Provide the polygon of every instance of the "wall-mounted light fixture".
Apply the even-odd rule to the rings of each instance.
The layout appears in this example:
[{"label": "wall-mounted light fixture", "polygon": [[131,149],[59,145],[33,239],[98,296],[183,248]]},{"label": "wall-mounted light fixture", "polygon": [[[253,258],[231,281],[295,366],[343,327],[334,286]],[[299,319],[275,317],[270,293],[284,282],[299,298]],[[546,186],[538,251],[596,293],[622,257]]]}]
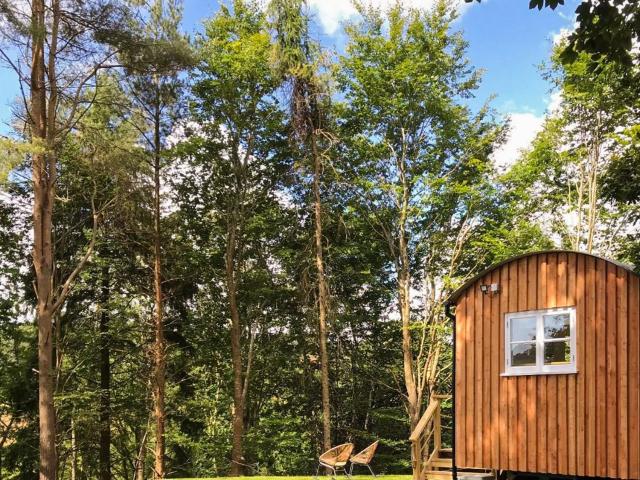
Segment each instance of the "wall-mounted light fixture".
[{"label": "wall-mounted light fixture", "polygon": [[497,283],[494,283],[490,284],[482,284],[480,285],[480,289],[483,294],[487,294],[490,293],[491,295],[498,294],[500,290],[499,284]]}]

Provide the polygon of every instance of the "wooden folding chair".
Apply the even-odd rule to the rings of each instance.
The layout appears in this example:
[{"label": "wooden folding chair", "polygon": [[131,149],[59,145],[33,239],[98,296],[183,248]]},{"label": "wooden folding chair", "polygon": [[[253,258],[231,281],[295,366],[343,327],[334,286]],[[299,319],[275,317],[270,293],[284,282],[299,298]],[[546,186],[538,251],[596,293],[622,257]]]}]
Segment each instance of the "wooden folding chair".
[{"label": "wooden folding chair", "polygon": [[350,457],[354,447],[353,443],[345,443],[332,448],[322,454],[319,458],[319,462],[314,479],[318,477],[320,468],[324,467],[328,469],[332,472],[334,478],[339,470],[345,473],[350,479],[350,474],[346,469],[346,465]]},{"label": "wooden folding chair", "polygon": [[372,476],[376,477],[370,465],[376,451],[379,441],[376,441],[370,445],[360,452],[350,458],[351,465],[350,466],[349,476],[351,476],[355,465],[366,466],[370,471]]}]

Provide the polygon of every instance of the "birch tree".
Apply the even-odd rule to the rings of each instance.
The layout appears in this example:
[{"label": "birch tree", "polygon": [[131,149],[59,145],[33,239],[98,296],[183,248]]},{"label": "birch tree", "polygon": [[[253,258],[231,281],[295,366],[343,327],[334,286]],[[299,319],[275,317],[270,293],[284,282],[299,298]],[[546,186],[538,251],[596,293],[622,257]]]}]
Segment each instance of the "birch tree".
[{"label": "birch tree", "polygon": [[490,185],[491,166],[489,156],[500,139],[501,129],[486,107],[475,114],[463,103],[478,87],[479,75],[464,58],[466,45],[459,33],[450,32],[455,13],[442,1],[426,12],[395,5],[384,12],[371,8],[361,8],[362,20],[348,26],[346,53],[341,57],[338,84],[344,100],[339,109],[347,159],[339,168],[351,193],[354,207],[358,209],[386,244],[396,290],[397,310],[402,332],[401,338],[403,394],[411,431],[420,419],[424,400],[434,389],[443,367],[442,356],[446,335],[443,302],[463,264],[471,272],[465,250],[490,210],[494,194]]}]

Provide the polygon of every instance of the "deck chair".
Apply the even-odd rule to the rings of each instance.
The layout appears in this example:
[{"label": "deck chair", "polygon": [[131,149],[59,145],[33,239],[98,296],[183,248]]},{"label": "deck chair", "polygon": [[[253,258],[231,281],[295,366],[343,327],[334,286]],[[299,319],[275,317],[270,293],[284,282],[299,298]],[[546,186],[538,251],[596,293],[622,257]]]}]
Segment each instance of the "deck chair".
[{"label": "deck chair", "polygon": [[328,469],[332,472],[332,476],[335,477],[340,469],[350,478],[350,474],[346,469],[346,465],[349,460],[354,447],[353,443],[345,443],[332,448],[324,453],[319,457],[319,461],[315,476],[314,478],[318,478],[320,468],[324,467]]},{"label": "deck chair", "polygon": [[373,458],[379,442],[378,440],[373,443],[360,452],[350,458],[351,466],[350,464],[349,476],[351,476],[353,471],[354,466],[358,465],[367,467],[371,473],[372,477],[377,477],[376,476],[371,467],[370,464]]}]

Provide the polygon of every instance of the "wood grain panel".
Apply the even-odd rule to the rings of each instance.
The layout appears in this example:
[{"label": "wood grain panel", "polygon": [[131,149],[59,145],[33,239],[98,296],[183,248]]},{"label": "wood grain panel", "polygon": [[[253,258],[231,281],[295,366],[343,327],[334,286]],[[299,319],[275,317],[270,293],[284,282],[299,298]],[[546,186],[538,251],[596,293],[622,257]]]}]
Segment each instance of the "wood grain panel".
[{"label": "wood grain panel", "polygon": [[[537,384],[537,401],[538,419],[537,467],[537,471],[546,472],[548,463],[547,458],[548,445],[547,442],[547,376],[541,376],[536,378]],[[538,262],[538,272],[537,281],[538,285],[537,294],[537,309],[545,308],[547,304],[547,289],[548,263],[546,254],[541,254],[537,256]]]},{"label": "wood grain panel", "polygon": [[[500,404],[499,413],[499,441],[500,445],[499,450],[500,460],[499,465],[506,469],[509,463],[509,438],[507,434],[508,430],[508,416],[509,412],[508,405],[508,379],[504,377],[500,376],[497,380],[499,384],[499,400]],[[505,344],[504,316],[508,311],[508,302],[510,291],[508,290],[509,280],[509,272],[508,268],[502,267],[500,270],[500,277],[501,291],[499,295],[500,313],[500,337],[499,348],[501,359],[501,373],[504,372],[506,355]]]},{"label": "wood grain panel", "polygon": [[628,335],[629,353],[629,448],[630,455],[629,460],[629,478],[640,479],[640,281],[636,275],[629,275],[629,292],[628,301],[629,323]]},{"label": "wood grain panel", "polygon": [[586,387],[584,382],[586,365],[585,356],[585,346],[587,341],[586,322],[586,293],[585,286],[586,282],[585,265],[585,257],[575,255],[577,264],[575,300],[576,304],[577,364],[578,372],[576,376],[576,457],[577,466],[576,471],[578,476],[585,476],[586,466],[585,450],[586,438],[586,418],[585,399]]},{"label": "wood grain panel", "polygon": [[618,435],[617,428],[617,399],[618,395],[617,386],[617,320],[616,309],[617,305],[616,296],[616,291],[617,283],[616,272],[617,266],[607,263],[606,294],[606,361],[607,365],[606,390],[607,394],[605,397],[607,401],[606,429],[607,433],[606,447],[607,449],[606,469],[607,475],[613,478],[617,478]]},{"label": "wood grain panel", "polygon": [[[558,420],[557,416],[558,408],[558,375],[549,375],[547,378],[547,425],[548,432],[547,437],[547,471],[550,473],[558,473]],[[557,289],[558,279],[557,254],[549,254],[548,259],[547,282],[547,308],[553,308],[557,306],[558,287]]]},{"label": "wood grain panel", "polygon": [[[467,340],[466,322],[462,321],[466,318],[466,295],[464,295],[457,305],[456,310],[456,382],[455,386],[456,392],[456,401],[454,414],[456,417],[456,439],[464,439],[466,436],[466,415],[463,409],[468,405],[465,388],[466,384],[466,370],[465,353],[468,347]],[[456,463],[463,465],[467,463],[466,456],[466,448],[467,442],[461,440],[456,443],[455,459]]]},{"label": "wood grain panel", "polygon": [[[500,442],[495,440],[499,438],[499,404],[500,400],[499,393],[501,366],[500,348],[491,348],[491,377],[490,381],[491,389],[491,418],[490,423],[491,427],[489,441],[491,445],[491,460],[490,464],[493,468],[497,469],[499,465],[499,456]],[[500,315],[500,296],[493,296],[491,299],[491,318],[490,339],[501,338],[500,331],[501,316]],[[499,271],[493,270],[491,277],[491,283],[500,283],[500,275]]]},{"label": "wood grain panel", "polygon": [[[518,430],[517,387],[517,377],[507,377],[508,413],[508,430],[511,441],[509,441],[509,461],[508,465],[510,470],[518,470],[518,452],[520,445],[517,440]],[[512,262],[509,266],[509,282],[507,286],[510,290],[508,309],[509,312],[517,311],[518,307],[518,267],[517,262]]]},{"label": "wood grain panel", "polygon": [[[458,466],[578,476],[598,476],[636,480],[640,480],[640,282],[637,275],[617,265],[587,254],[546,252],[518,259],[501,265],[470,286],[457,300],[456,405],[457,462]],[[577,374],[564,375],[504,376],[504,319],[506,313],[557,307],[576,306]],[[500,283],[499,295],[482,294],[479,287],[483,284]]]},{"label": "wood grain panel", "polygon": [[[568,397],[567,375],[556,375],[557,389],[557,401],[555,402],[557,406],[557,443],[558,447],[557,470],[558,473],[566,473],[568,470],[568,413],[569,407],[567,403]],[[562,307],[568,306],[567,297],[567,284],[568,280],[567,269],[567,257],[566,253],[558,253],[557,272],[557,306]]]},{"label": "wood grain panel", "polygon": [[[526,471],[537,471],[537,410],[536,401],[537,379],[533,376],[527,376],[526,381],[527,394],[526,403],[527,429],[527,442],[528,448],[526,449],[527,459]],[[537,310],[537,261],[536,257],[528,257],[527,262],[527,299],[526,310]]]},{"label": "wood grain panel", "polygon": [[[568,427],[567,442],[568,466],[567,471],[577,472],[577,452],[576,411],[577,411],[576,392],[576,375],[567,375],[567,421]],[[566,306],[577,306],[577,272],[576,255],[572,253],[567,255],[567,278],[566,301]]]},{"label": "wood grain panel", "polygon": [[585,377],[585,383],[588,387],[585,399],[587,424],[586,451],[591,453],[587,457],[587,467],[586,476],[597,476],[597,463],[596,454],[597,444],[596,440],[597,434],[597,407],[596,403],[597,353],[597,313],[598,315],[596,296],[597,296],[596,275],[597,270],[595,258],[591,257],[585,257],[586,264],[587,286],[587,301],[586,320],[587,328],[585,328],[586,341],[585,364],[586,362]]},{"label": "wood grain panel", "polygon": [[482,453],[483,428],[482,419],[482,413],[485,406],[486,398],[483,394],[482,390],[483,370],[484,359],[482,321],[482,309],[484,294],[478,289],[476,289],[475,296],[474,319],[474,338],[475,360],[474,364],[475,386],[475,391],[474,395],[476,399],[474,420],[475,446],[474,452],[473,465],[478,466],[483,464]]},{"label": "wood grain panel", "polygon": [[618,267],[616,270],[616,295],[617,333],[617,388],[618,396],[617,424],[618,440],[618,476],[622,478],[628,478],[628,364],[628,321],[627,276],[625,270]]},{"label": "wood grain panel", "polygon": [[[463,465],[470,466],[474,466],[474,461],[475,433],[474,418],[475,398],[474,394],[475,388],[475,374],[474,355],[475,351],[474,332],[474,323],[475,291],[472,290],[466,293],[467,318],[466,325],[467,333],[466,350],[467,363],[466,367],[467,373],[466,377],[467,381],[465,387],[467,400],[465,421],[466,425],[466,430],[464,439],[467,443],[466,452],[466,461]],[[483,400],[479,399],[480,403]]]},{"label": "wood grain panel", "polygon": [[[491,407],[492,396],[491,393],[491,353],[486,349],[482,349],[483,353],[482,357],[482,395],[485,400],[485,404],[482,410],[482,423],[483,427],[481,439],[482,439],[482,457],[481,464],[487,465],[491,463],[490,446],[491,448],[490,429]],[[487,295],[482,295],[483,299],[482,318],[478,320],[482,327],[482,334],[483,344],[491,341],[491,296]],[[488,276],[483,279],[483,284],[490,284],[492,279]]]},{"label": "wood grain panel", "polygon": [[603,477],[607,475],[607,430],[606,426],[607,414],[606,404],[607,396],[603,393],[607,391],[606,353],[606,316],[607,296],[606,282],[607,278],[606,273],[606,261],[599,259],[596,262],[596,326],[595,330],[596,340],[596,349],[594,353],[596,360],[596,376],[594,379],[596,386],[596,422],[596,469],[597,475]]}]

